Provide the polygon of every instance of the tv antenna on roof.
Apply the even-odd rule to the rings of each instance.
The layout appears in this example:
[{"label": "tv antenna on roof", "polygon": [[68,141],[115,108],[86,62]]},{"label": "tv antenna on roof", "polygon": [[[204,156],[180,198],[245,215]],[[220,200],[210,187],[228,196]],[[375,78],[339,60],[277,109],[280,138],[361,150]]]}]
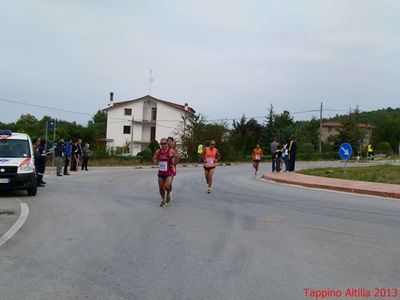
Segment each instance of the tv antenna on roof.
[{"label": "tv antenna on roof", "polygon": [[151,87],[152,83],[154,80],[152,77],[152,69],[150,69],[149,85],[149,95],[151,95]]}]

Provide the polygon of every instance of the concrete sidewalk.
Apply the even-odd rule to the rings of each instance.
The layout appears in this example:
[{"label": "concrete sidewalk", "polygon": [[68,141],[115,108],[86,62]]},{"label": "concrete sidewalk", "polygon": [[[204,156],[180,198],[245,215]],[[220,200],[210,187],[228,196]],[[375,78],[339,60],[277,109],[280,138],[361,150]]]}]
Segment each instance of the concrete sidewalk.
[{"label": "concrete sidewalk", "polygon": [[292,173],[285,172],[281,173],[265,173],[262,178],[276,182],[297,185],[314,188],[328,189],[333,190],[379,196],[400,199],[400,185],[393,184],[377,183],[371,182],[350,180],[330,178],[320,177],[300,174],[298,173]]}]

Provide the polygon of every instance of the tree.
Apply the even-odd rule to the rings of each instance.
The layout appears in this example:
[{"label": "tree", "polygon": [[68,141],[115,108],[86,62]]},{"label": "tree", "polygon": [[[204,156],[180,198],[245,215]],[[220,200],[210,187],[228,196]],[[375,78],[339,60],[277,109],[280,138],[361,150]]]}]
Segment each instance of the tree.
[{"label": "tree", "polygon": [[264,125],[264,129],[262,141],[265,147],[270,144],[275,137],[276,133],[275,122],[276,114],[274,113],[273,106],[271,103],[270,106],[267,111],[266,121],[265,121]]},{"label": "tree", "polygon": [[15,128],[14,130],[18,132],[22,132],[26,133],[30,135],[33,135],[37,133],[37,126],[38,120],[33,115],[27,114],[22,114],[15,124]]},{"label": "tree", "polygon": [[293,117],[291,117],[289,111],[285,110],[282,114],[278,115],[275,116],[274,124],[275,132],[275,136],[280,143],[283,143],[287,141],[291,135],[295,133]]},{"label": "tree", "polygon": [[230,133],[230,143],[232,143],[234,147],[233,147],[236,151],[235,155],[239,158],[243,158],[250,154],[252,149],[256,146],[256,144],[260,143],[263,131],[263,126],[261,125],[253,118],[247,121],[246,120],[245,115],[243,115],[239,122],[233,120],[233,128]]},{"label": "tree", "polygon": [[299,144],[310,143],[315,147],[319,144],[319,140],[318,138],[320,123],[319,125],[319,120],[313,118],[309,121],[298,121],[295,123],[296,131],[296,137],[297,141]]},{"label": "tree", "polygon": [[27,114],[23,114],[19,117],[21,118],[15,123],[18,125],[33,125],[37,123],[39,121],[33,115]]},{"label": "tree", "polygon": [[186,149],[188,156],[193,159],[197,158],[197,146],[201,143],[207,143],[211,138],[215,139],[217,143],[217,147],[221,150],[223,148],[223,144],[227,142],[227,135],[229,131],[228,126],[225,122],[215,123],[208,124],[205,116],[200,114],[194,116],[190,118],[183,119],[180,123],[176,132],[176,135],[181,139],[184,149]]},{"label": "tree", "polygon": [[107,114],[105,111],[99,110],[96,113],[88,123],[88,129],[92,131],[92,139],[99,139],[104,138],[106,137],[107,119]]},{"label": "tree", "polygon": [[360,118],[360,112],[357,105],[355,110],[348,115],[343,122],[343,128],[339,129],[339,133],[334,139],[334,146],[337,147],[344,142],[350,143],[353,149],[358,149],[359,142],[363,137],[363,131],[359,128]]},{"label": "tree", "polygon": [[377,125],[375,129],[375,145],[386,141],[390,144],[392,151],[397,152],[400,144],[400,113],[398,116],[394,115],[388,115],[383,118]]}]

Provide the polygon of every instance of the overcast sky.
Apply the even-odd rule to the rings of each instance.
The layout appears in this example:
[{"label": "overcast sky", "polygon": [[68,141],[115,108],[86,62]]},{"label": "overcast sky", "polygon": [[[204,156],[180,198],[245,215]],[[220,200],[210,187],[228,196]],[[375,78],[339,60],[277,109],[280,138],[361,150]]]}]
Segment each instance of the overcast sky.
[{"label": "overcast sky", "polygon": [[[109,92],[113,90],[115,102],[133,99],[149,94],[149,69],[153,74],[151,96],[182,104],[186,102],[198,112],[212,119],[265,116],[270,103],[279,114],[284,110],[295,112],[319,109],[321,100],[325,108],[345,110],[358,106],[363,111],[400,106],[400,1],[337,0],[245,1],[224,0],[180,1],[171,0],[81,1],[33,1],[1,1],[0,20],[0,98],[84,113],[77,114],[0,101],[0,122],[14,122],[23,113],[33,114],[39,119],[45,115],[85,124],[97,110],[107,107]],[[320,113],[294,113],[295,120],[308,119]],[[326,111],[323,116],[333,116],[338,112]]]}]

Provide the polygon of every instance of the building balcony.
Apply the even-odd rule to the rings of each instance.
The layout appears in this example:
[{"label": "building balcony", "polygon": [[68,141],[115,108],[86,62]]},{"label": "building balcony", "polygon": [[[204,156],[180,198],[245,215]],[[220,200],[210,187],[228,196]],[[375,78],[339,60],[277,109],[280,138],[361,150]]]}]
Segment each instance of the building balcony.
[{"label": "building balcony", "polygon": [[141,140],[135,140],[134,138],[133,143],[138,144],[150,144],[150,140],[143,140],[145,139]]},{"label": "building balcony", "polygon": [[148,120],[142,119],[144,120],[134,120],[134,123],[137,124],[143,124],[156,125],[156,121],[154,120]]}]

